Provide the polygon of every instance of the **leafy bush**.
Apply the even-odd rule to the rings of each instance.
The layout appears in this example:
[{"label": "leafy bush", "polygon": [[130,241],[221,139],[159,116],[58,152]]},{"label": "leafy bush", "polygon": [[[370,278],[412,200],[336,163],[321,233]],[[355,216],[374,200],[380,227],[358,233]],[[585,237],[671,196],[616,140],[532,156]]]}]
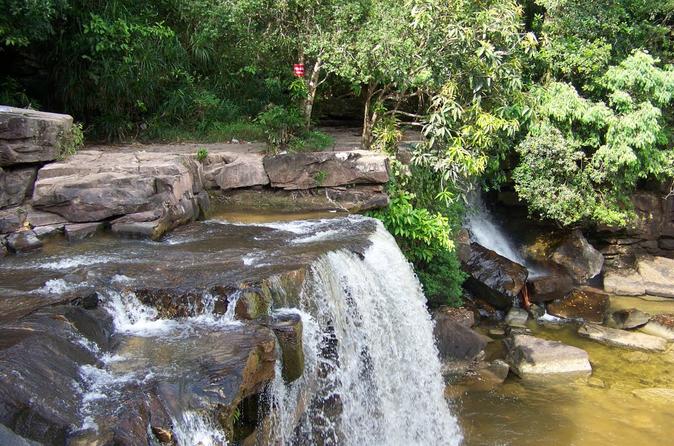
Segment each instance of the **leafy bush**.
[{"label": "leafy bush", "polygon": [[254,121],[262,127],[267,142],[271,151],[285,150],[289,145],[293,138],[302,133],[304,129],[304,122],[301,113],[295,107],[284,107],[276,105],[272,105],[258,115]]},{"label": "leafy bush", "polygon": [[322,151],[334,146],[334,138],[331,136],[319,131],[310,131],[305,133],[298,137],[292,138],[289,144],[288,150],[292,152],[301,152]]},{"label": "leafy bush", "polygon": [[81,123],[74,123],[69,133],[63,137],[60,148],[59,158],[65,158],[73,155],[83,146],[84,142],[84,138],[83,127]]}]

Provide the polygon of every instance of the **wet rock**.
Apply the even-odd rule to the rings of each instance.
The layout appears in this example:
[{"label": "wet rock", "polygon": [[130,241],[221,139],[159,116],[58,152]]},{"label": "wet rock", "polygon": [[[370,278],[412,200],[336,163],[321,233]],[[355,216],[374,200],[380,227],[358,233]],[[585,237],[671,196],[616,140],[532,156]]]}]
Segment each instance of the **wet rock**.
[{"label": "wet rock", "polygon": [[508,312],[505,319],[506,324],[511,327],[517,327],[526,328],[526,323],[529,316],[526,310],[520,308],[512,307]]},{"label": "wet rock", "polygon": [[463,268],[469,275],[464,285],[476,297],[483,299],[499,309],[509,308],[513,303],[526,283],[528,273],[525,267],[514,262],[476,243],[471,243],[463,237],[458,244],[458,253]]},{"label": "wet rock", "polygon": [[68,241],[71,242],[80,241],[93,236],[97,232],[103,227],[103,222],[92,222],[94,223],[89,223],[71,224],[65,225],[65,234]]},{"label": "wet rock", "polygon": [[554,252],[552,256],[552,261],[564,267],[574,279],[579,283],[583,283],[599,274],[601,272],[604,262],[604,256],[598,251],[586,240],[581,231],[575,230],[564,239]]},{"label": "wet rock", "polygon": [[631,363],[643,363],[647,362],[649,359],[649,355],[641,351],[633,351],[631,352],[625,353],[621,355],[622,358]]},{"label": "wet rock", "polygon": [[57,224],[59,225],[54,225],[40,226],[33,229],[33,231],[40,240],[43,240],[49,237],[54,236],[59,234],[63,234],[65,225],[61,224]]},{"label": "wet rock", "polygon": [[16,434],[12,431],[2,424],[0,424],[0,444],[10,446],[40,446],[40,444],[36,442],[27,439]]},{"label": "wet rock", "polygon": [[583,350],[575,347],[569,346],[557,341],[549,341],[526,335],[515,335],[505,341],[508,348],[508,361],[512,369],[518,376],[523,377],[542,375],[567,374],[589,374],[592,370],[587,353]]},{"label": "wet rock", "polygon": [[432,316],[436,324],[445,322],[446,321],[453,321],[470,328],[475,325],[475,317],[473,311],[464,307],[459,308],[447,306],[442,306],[433,311]]},{"label": "wet rock", "polygon": [[26,211],[22,208],[10,208],[8,209],[0,210],[0,234],[6,234],[18,231],[26,226]]},{"label": "wet rock", "polygon": [[581,319],[589,322],[602,323],[610,305],[610,301],[608,295],[600,291],[587,288],[573,290],[565,299],[552,302],[547,304],[547,312],[553,316],[570,319]]},{"label": "wet rock", "polygon": [[366,151],[349,151],[347,152],[322,152],[287,154],[265,157],[264,162],[264,167],[273,187],[282,188],[287,190],[304,189],[319,187],[330,187],[360,184],[385,184],[389,180],[387,161],[385,156],[377,153]]},{"label": "wet rock", "polygon": [[174,440],[173,434],[171,430],[162,427],[152,426],[151,428],[152,432],[159,441],[160,443],[167,444],[172,444]]},{"label": "wet rock", "polygon": [[666,388],[647,388],[645,389],[636,389],[632,391],[633,395],[638,398],[646,401],[652,403],[667,405],[674,404],[674,389]]},{"label": "wet rock", "polygon": [[12,169],[4,168],[0,167],[0,209],[8,207],[22,204],[31,194],[37,173],[37,167],[28,167]]},{"label": "wet rock", "polygon": [[492,373],[495,378],[501,383],[507,378],[510,368],[509,364],[505,361],[500,359],[495,359],[497,360],[492,361],[487,368],[488,371]]},{"label": "wet rock", "polygon": [[637,269],[643,280],[646,294],[665,297],[674,297],[674,259],[662,257],[645,257],[638,260],[637,265]]},{"label": "wet rock", "polygon": [[296,313],[276,313],[264,324],[272,329],[278,340],[282,354],[282,374],[286,383],[292,382],[301,377],[304,371],[304,358],[302,338],[303,327],[300,315]]},{"label": "wet rock", "polygon": [[8,248],[13,252],[17,253],[34,251],[42,248],[42,243],[37,236],[32,230],[24,230],[9,235],[6,240]]},{"label": "wet rock", "polygon": [[606,271],[604,275],[604,290],[608,293],[623,296],[640,296],[646,294],[646,291],[643,279],[639,273],[630,269],[612,269]]},{"label": "wet rock", "polygon": [[546,313],[545,307],[541,306],[543,305],[532,304],[529,308],[529,313],[534,320],[537,320],[545,315]]},{"label": "wet rock", "polygon": [[70,134],[74,118],[68,115],[48,113],[4,106],[0,106],[0,166],[8,166],[13,164],[42,162],[55,160],[59,155],[66,135]]},{"label": "wet rock", "polygon": [[631,309],[620,310],[612,313],[612,318],[616,325],[616,328],[621,329],[632,329],[640,327],[648,323],[651,316],[637,309],[633,308]]},{"label": "wet rock", "polygon": [[488,334],[493,337],[502,337],[506,334],[504,329],[502,328],[497,328],[491,328],[488,330]]},{"label": "wet rock", "polygon": [[623,348],[647,351],[663,351],[666,347],[666,341],[661,338],[641,333],[631,332],[590,324],[584,324],[579,328],[578,333],[580,336],[588,338],[607,345]]},{"label": "wet rock", "polygon": [[139,213],[131,214],[124,216],[114,220],[110,223],[112,232],[119,235],[131,237],[149,238],[153,240],[159,239],[168,229],[167,225],[161,221],[162,213],[160,210],[152,210]]},{"label": "wet rock", "polygon": [[647,334],[660,337],[670,341],[674,341],[674,315],[670,314],[661,314],[652,317],[651,321],[641,328],[641,331]]},{"label": "wet rock", "polygon": [[268,291],[262,288],[254,287],[244,287],[240,292],[241,294],[236,304],[235,313],[237,318],[240,319],[252,320],[269,314],[272,298]]},{"label": "wet rock", "polygon": [[66,438],[73,426],[79,426],[80,395],[72,390],[73,383],[80,382],[79,367],[84,364],[93,364],[95,359],[88,349],[72,341],[78,337],[73,325],[63,316],[58,306],[24,317],[21,322],[0,328],[0,422],[21,436],[48,445],[66,444]]},{"label": "wet rock", "polygon": [[477,357],[484,349],[487,344],[485,337],[477,333],[468,327],[463,323],[447,318],[441,318],[436,320],[434,328],[434,335],[442,362],[458,360],[471,360]]},{"label": "wet rock", "polygon": [[529,279],[529,286],[531,292],[529,296],[531,302],[543,303],[562,298],[570,292],[574,286],[574,282],[570,275],[560,268],[552,268],[550,275],[540,276]]}]

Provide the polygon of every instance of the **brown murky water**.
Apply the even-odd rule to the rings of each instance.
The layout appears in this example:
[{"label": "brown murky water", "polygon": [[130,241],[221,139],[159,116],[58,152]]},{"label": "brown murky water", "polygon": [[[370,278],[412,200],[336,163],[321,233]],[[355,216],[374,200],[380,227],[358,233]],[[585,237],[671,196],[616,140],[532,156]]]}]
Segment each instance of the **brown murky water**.
[{"label": "brown murky water", "polygon": [[[567,382],[529,383],[511,375],[502,386],[488,391],[466,390],[454,403],[465,437],[465,445],[508,445],[519,446],[536,445],[615,446],[674,445],[674,406],[673,402],[641,399],[632,393],[636,390],[650,388],[663,388],[674,389],[674,347],[663,353],[645,353],[609,347],[576,336],[574,325],[552,328],[531,326],[537,336],[563,342],[588,351],[593,368],[592,381],[583,379]],[[637,307],[651,313],[674,312],[674,301],[646,301],[636,298],[616,298],[611,306],[617,309]]]}]

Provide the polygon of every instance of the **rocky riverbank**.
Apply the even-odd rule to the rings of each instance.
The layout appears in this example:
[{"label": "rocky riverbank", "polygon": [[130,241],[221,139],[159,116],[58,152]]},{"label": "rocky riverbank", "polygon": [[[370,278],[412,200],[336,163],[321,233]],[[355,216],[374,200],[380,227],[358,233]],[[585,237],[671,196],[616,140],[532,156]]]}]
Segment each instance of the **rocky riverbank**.
[{"label": "rocky riverbank", "polygon": [[[174,228],[207,215],[215,208],[235,203],[242,193],[252,192],[255,200],[245,200],[247,207],[292,204],[293,212],[331,210],[358,212],[386,206],[388,202],[383,185],[389,180],[386,156],[360,151],[306,153],[265,156],[259,145],[188,145],[91,147],[67,157],[62,150],[72,125],[72,117],[4,107],[0,111],[0,191],[0,252],[20,252],[39,249],[46,237],[61,233],[72,241],[81,240],[101,230],[109,230],[118,235],[157,239]],[[198,160],[197,153],[201,148],[207,151]]]}]

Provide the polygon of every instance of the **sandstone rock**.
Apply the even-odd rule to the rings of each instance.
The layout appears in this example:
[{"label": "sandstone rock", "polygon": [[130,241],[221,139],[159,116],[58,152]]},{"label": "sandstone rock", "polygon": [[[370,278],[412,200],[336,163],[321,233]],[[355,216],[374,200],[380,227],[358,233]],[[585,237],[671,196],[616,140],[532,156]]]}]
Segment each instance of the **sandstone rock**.
[{"label": "sandstone rock", "polygon": [[548,303],[547,306],[547,312],[554,316],[570,319],[581,319],[590,322],[602,323],[610,305],[610,301],[607,294],[587,288],[584,289],[577,289],[573,291],[564,299]]},{"label": "sandstone rock", "polygon": [[601,272],[604,262],[603,255],[593,247],[592,247],[579,230],[575,230],[564,239],[554,252],[552,256],[552,260],[565,268],[577,282],[583,283],[599,274]]},{"label": "sandstone rock", "polygon": [[590,377],[587,382],[587,383],[589,387],[600,388],[604,388],[606,387],[605,383],[601,379],[593,377]]},{"label": "sandstone rock", "polygon": [[637,265],[637,269],[643,280],[646,293],[650,295],[666,297],[674,297],[674,259],[662,257],[645,257],[638,260]]},{"label": "sandstone rock", "polygon": [[581,349],[566,345],[560,342],[543,340],[529,335],[515,335],[505,341],[508,348],[508,361],[513,371],[521,377],[540,375],[577,373],[590,374],[592,370],[587,353]]},{"label": "sandstone rock", "polygon": [[0,424],[0,444],[4,445],[13,446],[40,446],[40,444],[31,440],[29,440],[16,434],[12,431],[2,424]]},{"label": "sandstone rock", "polygon": [[510,368],[509,364],[505,361],[500,359],[495,359],[497,360],[492,361],[487,368],[501,383],[507,378]]},{"label": "sandstone rock", "polygon": [[436,324],[443,323],[448,320],[456,322],[470,328],[475,325],[475,317],[473,311],[463,307],[459,308],[447,306],[442,306],[433,311],[432,316]]},{"label": "sandstone rock", "polygon": [[512,307],[508,312],[505,319],[506,324],[511,327],[517,327],[526,328],[526,323],[529,316],[526,310],[520,308]]},{"label": "sandstone rock", "polygon": [[648,323],[650,319],[649,315],[637,309],[633,308],[631,309],[620,310],[613,313],[612,317],[617,329],[632,329],[640,327]]},{"label": "sandstone rock", "polygon": [[33,188],[37,173],[37,167],[27,167],[12,169],[4,168],[3,170],[0,166],[0,209],[8,207],[22,204],[26,198],[30,196]]},{"label": "sandstone rock", "polygon": [[526,283],[528,273],[525,267],[514,262],[476,243],[468,243],[464,240],[460,240],[458,244],[458,255],[464,269],[469,275],[464,286],[477,297],[485,300],[494,306],[501,309],[509,308],[513,303]]},{"label": "sandstone rock", "polygon": [[633,395],[638,398],[652,403],[668,405],[674,404],[674,389],[666,388],[648,388],[644,389],[636,389],[632,391]]},{"label": "sandstone rock", "polygon": [[546,312],[546,310],[544,306],[536,304],[531,304],[528,310],[529,313],[534,320],[537,320],[545,316]]},{"label": "sandstone rock", "polygon": [[196,162],[188,157],[179,155],[140,152],[134,153],[119,153],[92,151],[83,151],[62,162],[52,163],[40,169],[33,197],[34,207],[59,214],[72,222],[82,222],[99,221],[111,217],[158,209],[177,207],[182,201],[192,199],[195,193],[201,190]]},{"label": "sandstone rock", "polygon": [[162,211],[158,210],[149,211],[127,215],[111,221],[111,229],[113,233],[133,237],[146,237],[154,240],[158,239],[168,230],[167,225],[163,223],[161,219],[162,215]]},{"label": "sandstone rock", "polygon": [[94,222],[92,223],[87,223],[71,224],[65,225],[65,234],[68,241],[70,242],[79,241],[91,237],[103,227],[103,222]]},{"label": "sandstone rock", "polygon": [[624,331],[596,325],[585,324],[579,328],[578,333],[580,336],[588,338],[604,344],[623,348],[647,351],[663,351],[666,347],[666,341],[661,338],[641,333]]},{"label": "sandstone rock", "polygon": [[40,249],[42,247],[42,243],[33,231],[28,230],[12,233],[7,237],[6,242],[9,249],[13,252],[17,253],[33,251]]},{"label": "sandstone rock", "polygon": [[266,290],[255,287],[244,287],[240,292],[240,296],[236,303],[235,312],[237,319],[253,320],[269,314],[272,296]]},{"label": "sandstone rock", "polygon": [[605,271],[604,280],[604,289],[607,293],[624,296],[640,296],[646,294],[645,286],[641,275],[635,271],[626,269],[617,270],[614,269]]},{"label": "sandstone rock", "polygon": [[282,358],[282,375],[285,382],[289,383],[296,380],[302,376],[304,371],[304,358],[302,338],[303,327],[300,315],[296,313],[274,313],[265,324],[274,332],[281,348]]},{"label": "sandstone rock", "polygon": [[65,136],[69,135],[72,128],[73,120],[71,116],[10,107],[0,106],[0,166],[7,166],[15,164],[53,161],[59,156]]},{"label": "sandstone rock", "polygon": [[17,231],[25,227],[26,221],[26,213],[25,209],[21,208],[10,208],[8,209],[0,210],[0,234],[5,234]]},{"label": "sandstone rock", "polygon": [[445,361],[464,360],[471,360],[477,357],[484,349],[487,343],[484,337],[472,330],[463,323],[446,318],[436,320],[434,328],[434,334],[441,360]]},{"label": "sandstone rock", "polygon": [[33,231],[40,240],[59,234],[63,234],[65,226],[64,224],[57,224],[53,225],[40,226],[33,229]]},{"label": "sandstone rock", "polygon": [[349,151],[347,152],[323,152],[288,154],[269,156],[264,159],[264,167],[273,187],[289,190],[352,185],[357,184],[385,184],[389,179],[386,156],[368,151]]},{"label": "sandstone rock", "polygon": [[649,358],[648,354],[641,351],[634,351],[626,353],[621,355],[622,358],[631,363],[643,363],[647,362]]},{"label": "sandstone rock", "polygon": [[211,171],[212,178],[219,188],[225,190],[244,187],[259,186],[263,186],[269,184],[269,179],[265,170],[262,156],[257,154],[252,154],[248,155],[238,155],[233,159],[226,163],[222,163],[220,167]]}]

